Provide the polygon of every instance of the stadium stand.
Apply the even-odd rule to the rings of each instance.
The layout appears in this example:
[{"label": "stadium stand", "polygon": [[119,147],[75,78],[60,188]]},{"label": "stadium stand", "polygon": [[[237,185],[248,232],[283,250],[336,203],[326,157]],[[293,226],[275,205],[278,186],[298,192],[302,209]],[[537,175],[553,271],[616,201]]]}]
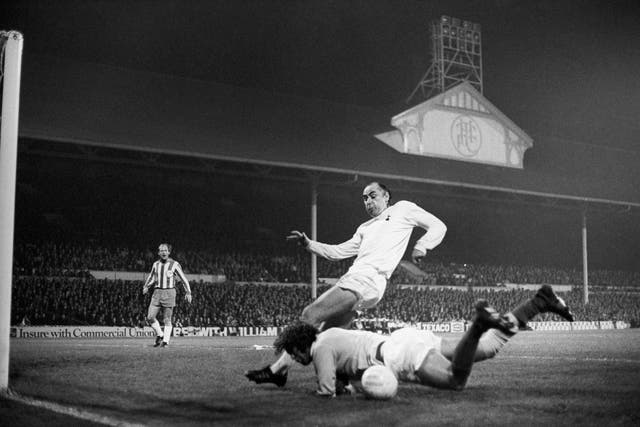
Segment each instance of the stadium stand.
[{"label": "stadium stand", "polygon": [[[16,244],[14,256],[14,274],[22,276],[73,277],[88,277],[91,270],[134,271],[146,272],[157,255],[149,249],[111,248],[46,242],[37,244]],[[251,252],[218,253],[199,250],[176,251],[172,256],[182,264],[185,273],[225,274],[229,281],[295,283],[308,281],[310,275],[308,255],[299,251],[286,251],[275,253],[258,248]],[[394,284],[433,284],[444,286],[500,286],[508,283],[525,284],[580,285],[582,281],[582,271],[569,268],[565,269],[543,266],[511,265],[494,265],[425,261],[420,266],[434,282],[430,283],[430,279],[419,279],[399,268],[391,279]],[[591,286],[640,289],[640,273],[629,271],[605,270],[589,270],[589,282]],[[350,260],[335,262],[318,259],[318,276],[324,278],[336,278],[345,273],[351,264]]]},{"label": "stadium stand", "polygon": [[[142,282],[131,282],[64,277],[22,276],[13,281],[12,324],[20,324],[26,317],[32,325],[75,325],[144,326],[146,303],[141,292]],[[308,287],[291,285],[267,286],[256,283],[242,285],[229,282],[221,284],[193,283],[193,305],[179,304],[174,313],[176,319],[185,326],[281,326],[297,319],[303,308],[311,300]],[[533,291],[523,290],[493,290],[480,288],[456,289],[419,286],[408,287],[391,284],[378,307],[365,313],[364,317],[383,318],[404,322],[427,322],[470,319],[470,309],[477,298],[487,298],[499,311],[506,311],[530,296]],[[572,307],[580,320],[625,320],[635,327],[640,326],[640,292],[593,292],[586,308],[581,302],[581,292],[577,290],[566,294],[565,298]],[[327,288],[321,286],[319,293]]]}]

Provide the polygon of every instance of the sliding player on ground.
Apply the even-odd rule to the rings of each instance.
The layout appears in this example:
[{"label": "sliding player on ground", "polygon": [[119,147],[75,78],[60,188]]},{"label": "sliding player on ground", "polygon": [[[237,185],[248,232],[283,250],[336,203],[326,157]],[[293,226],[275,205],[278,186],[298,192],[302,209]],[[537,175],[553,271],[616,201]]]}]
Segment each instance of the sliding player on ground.
[{"label": "sliding player on ground", "polygon": [[316,371],[318,384],[317,395],[331,397],[354,390],[353,386],[344,386],[352,381],[356,386],[364,371],[371,366],[386,365],[400,381],[411,382],[442,389],[461,390],[465,387],[474,362],[493,358],[512,336],[531,319],[539,313],[553,312],[572,322],[574,318],[564,301],[555,294],[550,286],[544,285],[535,296],[502,317],[485,300],[479,300],[475,306],[476,313],[473,323],[461,338],[450,337],[441,338],[431,332],[409,328],[402,328],[387,336],[367,331],[334,328],[321,332],[312,325],[300,323],[285,329],[274,343],[277,351],[286,351],[298,362],[304,365],[313,364]]}]

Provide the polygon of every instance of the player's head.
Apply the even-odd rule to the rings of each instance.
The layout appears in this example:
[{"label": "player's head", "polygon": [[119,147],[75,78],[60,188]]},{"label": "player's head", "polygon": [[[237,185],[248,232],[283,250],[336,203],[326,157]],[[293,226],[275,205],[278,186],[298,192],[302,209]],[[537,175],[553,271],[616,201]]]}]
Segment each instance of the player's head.
[{"label": "player's head", "polygon": [[391,197],[391,193],[385,185],[375,181],[367,185],[363,191],[363,200],[367,213],[372,217],[376,217],[388,207]]},{"label": "player's head", "polygon": [[172,248],[170,244],[166,243],[161,243],[158,248],[158,254],[161,259],[164,260],[168,259],[170,253]]},{"label": "player's head", "polygon": [[306,365],[312,362],[310,352],[311,346],[316,339],[319,330],[313,326],[302,322],[298,322],[284,329],[273,343],[277,353],[284,351],[288,353],[299,363]]}]

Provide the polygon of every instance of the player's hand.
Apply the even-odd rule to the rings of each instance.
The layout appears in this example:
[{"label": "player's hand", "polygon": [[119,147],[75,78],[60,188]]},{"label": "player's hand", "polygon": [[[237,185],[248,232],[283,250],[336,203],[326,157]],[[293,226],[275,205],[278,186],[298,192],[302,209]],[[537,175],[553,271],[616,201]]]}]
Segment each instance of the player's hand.
[{"label": "player's hand", "polygon": [[143,295],[146,295],[148,292],[148,287],[143,287],[142,291]]},{"label": "player's hand", "polygon": [[412,252],[411,259],[414,264],[418,264],[420,260],[426,256],[426,251],[421,250],[416,248],[414,248]]},{"label": "player's hand", "polygon": [[298,230],[295,230],[291,231],[289,236],[285,237],[289,241],[294,241],[298,243],[300,245],[305,248],[309,245],[310,240],[305,233],[297,231]]},{"label": "player's hand", "polygon": [[185,301],[186,299],[187,303],[191,304],[192,300],[192,295],[191,293],[187,293],[185,296]]}]

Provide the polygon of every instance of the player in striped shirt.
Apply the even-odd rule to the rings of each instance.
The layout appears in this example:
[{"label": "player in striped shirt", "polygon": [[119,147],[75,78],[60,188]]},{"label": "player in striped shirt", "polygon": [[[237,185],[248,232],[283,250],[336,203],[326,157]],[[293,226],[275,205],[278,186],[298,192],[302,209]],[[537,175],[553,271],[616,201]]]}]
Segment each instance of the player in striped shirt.
[{"label": "player in striped shirt", "polygon": [[[150,288],[155,284],[151,301],[148,310],[147,321],[156,333],[155,347],[161,346],[165,347],[169,344],[172,328],[172,318],[173,308],[176,304],[176,296],[175,281],[176,275],[182,283],[185,291],[185,300],[190,304],[192,300],[191,290],[189,283],[178,262],[169,257],[172,247],[167,243],[161,243],[158,248],[159,260],[155,261],[143,287],[142,294],[147,294]],[[164,328],[161,328],[156,317],[161,309],[163,312],[163,318]]]},{"label": "player in striped shirt", "polygon": [[[357,311],[372,308],[382,299],[388,280],[400,261],[408,245],[413,229],[418,226],[427,232],[416,242],[412,252],[412,260],[415,262],[441,243],[448,228],[441,220],[412,202],[402,200],[390,205],[391,193],[386,186],[378,182],[372,182],[363,189],[362,198],[366,212],[372,218],[359,226],[351,239],[336,245],[326,244],[309,239],[303,232],[292,231],[288,239],[296,241],[310,252],[331,260],[338,260],[356,257],[348,272],[340,278],[337,283],[304,309],[301,317],[302,321],[323,330],[333,327],[348,327],[353,319]],[[284,351],[276,362],[261,369],[246,371],[244,376],[257,383],[274,383],[281,387],[286,383],[288,370],[294,360]]]}]

